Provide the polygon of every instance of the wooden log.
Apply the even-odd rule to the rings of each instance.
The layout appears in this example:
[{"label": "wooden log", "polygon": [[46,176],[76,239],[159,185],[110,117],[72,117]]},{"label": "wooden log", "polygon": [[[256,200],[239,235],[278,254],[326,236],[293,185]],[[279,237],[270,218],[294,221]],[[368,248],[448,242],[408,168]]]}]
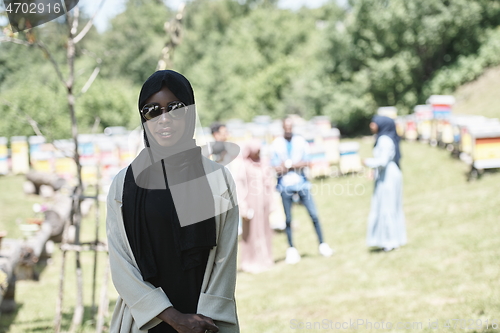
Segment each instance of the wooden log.
[{"label": "wooden log", "polygon": [[72,206],[72,200],[69,196],[58,193],[54,198],[53,202],[50,206],[44,213],[45,217],[45,221],[51,225],[51,235],[50,239],[55,242],[62,242],[62,235],[65,223],[70,219],[71,212]]},{"label": "wooden log", "polygon": [[107,244],[101,242],[97,244],[97,245],[93,243],[81,243],[80,245],[72,244],[63,244],[60,246],[61,250],[66,251],[83,252],[92,251],[103,252],[107,252],[108,250]]},{"label": "wooden log", "polygon": [[37,271],[35,266],[43,255],[47,257],[51,255],[45,249],[50,237],[52,233],[52,225],[45,221],[41,226],[40,230],[32,237],[23,242],[21,248],[21,258],[16,268],[16,275],[18,280],[38,280],[39,276],[39,272]]},{"label": "wooden log", "polygon": [[66,181],[55,174],[36,171],[31,171],[26,174],[26,179],[30,181],[34,184],[35,188],[35,193],[40,195],[40,189],[41,185],[47,185],[53,188],[54,191],[58,191],[60,189],[65,185]]},{"label": "wooden log", "polygon": [[21,251],[21,241],[14,239],[3,239],[1,248],[0,249],[0,312],[5,313],[12,312],[16,309],[15,296],[15,280],[16,282],[15,268],[19,262]]}]

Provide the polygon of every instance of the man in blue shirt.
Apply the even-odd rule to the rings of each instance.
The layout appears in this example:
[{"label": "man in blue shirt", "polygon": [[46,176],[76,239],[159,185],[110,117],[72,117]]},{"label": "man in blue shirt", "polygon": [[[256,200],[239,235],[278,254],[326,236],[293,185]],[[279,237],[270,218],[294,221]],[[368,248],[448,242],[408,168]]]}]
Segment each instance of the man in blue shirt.
[{"label": "man in blue shirt", "polygon": [[298,196],[307,209],[315,228],[318,238],[320,244],[319,249],[320,254],[326,257],[331,256],[334,252],[327,243],[323,242],[322,232],[315,205],[312,196],[310,192],[311,184],[304,175],[304,168],[309,166],[308,142],[302,137],[293,134],[293,118],[285,118],[283,122],[284,136],[276,138],[272,144],[272,158],[271,162],[278,175],[278,180],[277,189],[281,193],[286,219],[286,232],[289,245],[286,256],[286,263],[294,264],[300,261],[300,255],[297,250],[293,245],[291,223],[292,217],[291,212],[294,195]]}]

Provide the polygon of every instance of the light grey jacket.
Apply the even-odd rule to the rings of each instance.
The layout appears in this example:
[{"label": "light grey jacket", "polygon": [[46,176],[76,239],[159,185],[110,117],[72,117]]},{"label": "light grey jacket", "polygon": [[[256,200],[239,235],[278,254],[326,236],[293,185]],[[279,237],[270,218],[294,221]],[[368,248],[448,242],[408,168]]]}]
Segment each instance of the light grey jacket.
[{"label": "light grey jacket", "polygon": [[[112,182],[107,199],[107,215],[106,224],[112,280],[119,295],[112,318],[110,328],[110,333],[136,333],[145,332],[162,322],[156,316],[172,305],[164,291],[143,280],[126,235],[121,211],[123,187],[126,172],[126,168],[119,172]],[[214,198],[216,211],[221,212],[215,217],[216,223],[216,233],[217,245],[210,251],[201,290],[197,312],[213,319],[221,333],[228,333],[239,332],[239,327],[234,296],[236,279],[238,212],[234,182],[228,170],[224,168],[224,173],[216,163],[204,158],[203,163]]]}]

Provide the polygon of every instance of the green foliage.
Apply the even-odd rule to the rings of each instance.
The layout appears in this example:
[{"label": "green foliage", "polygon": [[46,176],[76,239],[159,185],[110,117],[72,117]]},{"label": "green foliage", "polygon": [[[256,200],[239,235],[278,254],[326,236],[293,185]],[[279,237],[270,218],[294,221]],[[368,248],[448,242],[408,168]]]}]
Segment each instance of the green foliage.
[{"label": "green foliage", "polygon": [[98,132],[102,132],[105,127],[114,126],[123,126],[128,127],[140,124],[139,114],[137,110],[137,102],[136,98],[137,88],[130,85],[127,81],[114,79],[108,79],[99,78],[93,84],[89,90],[78,99],[76,112],[81,132],[89,132],[98,117],[99,119],[99,125]]},{"label": "green foliage", "polygon": [[101,75],[105,78],[127,78],[137,84],[141,84],[155,71],[162,48],[167,39],[164,29],[164,23],[170,19],[170,14],[166,6],[156,1],[129,1],[124,12],[116,16],[111,22],[111,29],[104,34],[99,42],[99,46],[93,51],[103,59],[103,69]]},{"label": "green foliage", "polygon": [[445,94],[450,94],[463,83],[472,81],[484,72],[484,69],[490,67],[500,64],[500,26],[495,29],[488,31],[482,44],[477,53],[467,56],[460,56],[457,61],[452,65],[443,67],[436,72],[432,80],[430,80],[425,88],[425,92],[429,93],[435,91]]},{"label": "green foliage", "polygon": [[[365,123],[378,106],[395,105],[402,114],[409,113],[416,104],[424,103],[430,94],[444,93],[443,85],[451,89],[480,73],[488,66],[500,61],[499,54],[492,51],[495,46],[485,46],[483,53],[489,54],[479,57],[485,61],[475,61],[482,44],[494,37],[486,37],[490,28],[499,25],[500,7],[487,1],[470,1],[466,0],[444,1],[418,0],[355,0],[350,3],[351,9],[341,21],[337,18],[328,21],[326,28],[322,30],[324,43],[323,52],[329,56],[317,60],[320,65],[314,77],[320,82],[327,82],[322,86],[331,98],[319,97],[317,93],[309,89],[304,92],[307,96],[301,99],[321,98],[328,103],[322,107],[322,113],[330,116],[344,132],[353,133],[360,129],[359,125]],[[448,66],[453,72],[457,67],[464,68],[473,63],[473,75],[459,75],[460,79],[450,79],[449,75],[442,74],[430,88],[430,81],[438,70]],[[465,63],[464,59],[469,59],[469,63]]]},{"label": "green foliage", "polygon": [[37,135],[30,123],[28,119],[33,119],[37,124],[40,131],[46,136],[48,140],[70,137],[70,121],[67,103],[65,97],[62,85],[53,74],[49,64],[39,66],[37,71],[24,70],[13,75],[7,79],[2,87],[0,101],[0,115],[3,120],[0,124],[0,136]]},{"label": "green foliage", "polygon": [[[304,48],[315,25],[312,17],[302,16],[292,12],[278,9],[269,4],[262,4],[252,9],[247,15],[234,18],[229,27],[219,24],[215,30],[206,37],[209,42],[203,42],[196,38],[201,33],[195,29],[206,28],[204,16],[209,16],[210,12],[200,10],[192,19],[194,23],[188,28],[184,42],[175,53],[176,68],[185,74],[192,80],[197,97],[202,122],[207,123],[211,121],[236,117],[248,120],[259,114],[270,114],[276,116],[282,111],[284,93],[301,69],[303,60]],[[234,1],[219,1],[218,6],[227,4],[226,13],[233,12]],[[203,55],[199,62],[185,61],[196,54],[197,50],[203,50]],[[211,5],[215,6],[215,2],[206,2],[207,6]],[[221,19],[217,21],[226,22]]]}]

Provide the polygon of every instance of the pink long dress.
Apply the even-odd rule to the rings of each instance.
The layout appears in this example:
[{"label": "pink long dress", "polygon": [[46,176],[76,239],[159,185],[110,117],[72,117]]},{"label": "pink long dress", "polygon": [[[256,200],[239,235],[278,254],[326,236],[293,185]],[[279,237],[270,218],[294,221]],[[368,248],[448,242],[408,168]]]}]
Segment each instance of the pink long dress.
[{"label": "pink long dress", "polygon": [[259,273],[272,267],[274,263],[272,252],[272,231],[269,221],[275,181],[272,170],[269,164],[264,161],[259,160],[255,161],[251,157],[252,152],[257,153],[260,151],[260,143],[253,141],[243,147],[242,154],[242,161],[241,166],[238,170],[236,176],[240,214],[242,218],[242,235],[240,245],[240,266],[243,271],[254,273]]}]

